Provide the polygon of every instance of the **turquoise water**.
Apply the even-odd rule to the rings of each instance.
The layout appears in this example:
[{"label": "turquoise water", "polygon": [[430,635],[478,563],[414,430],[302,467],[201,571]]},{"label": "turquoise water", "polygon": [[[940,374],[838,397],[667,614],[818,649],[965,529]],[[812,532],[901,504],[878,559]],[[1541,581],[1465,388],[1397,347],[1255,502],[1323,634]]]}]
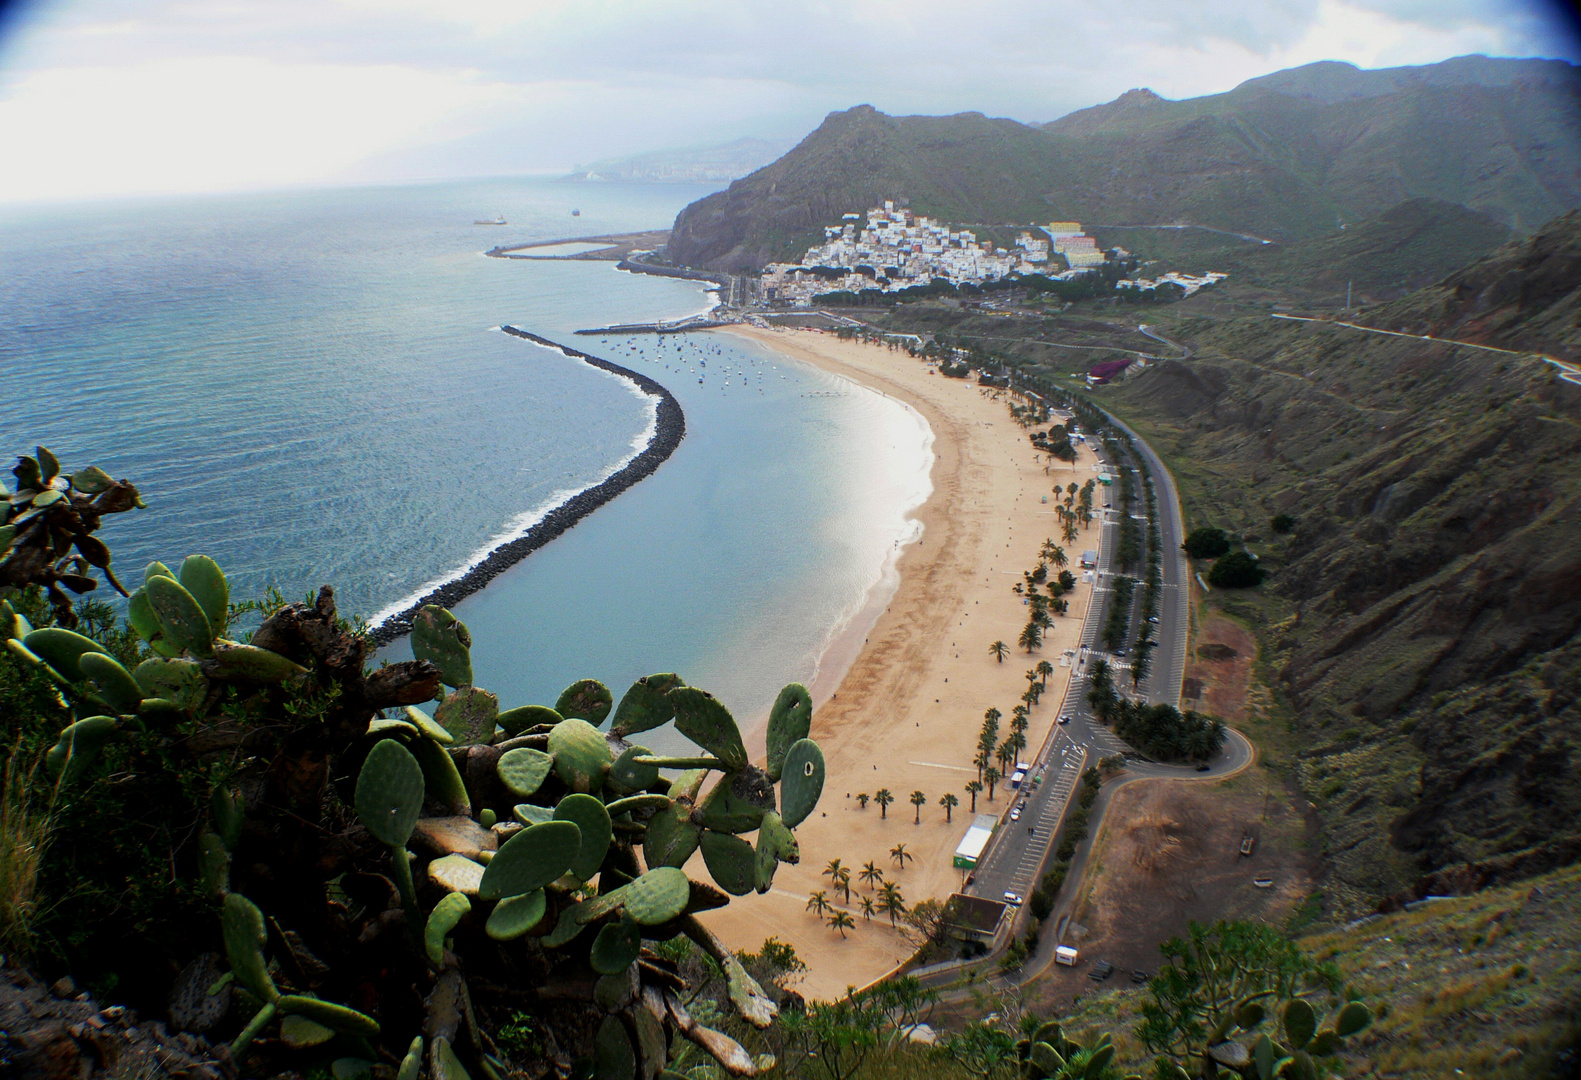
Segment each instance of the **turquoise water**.
[{"label": "turquoise water", "polygon": [[[623,381],[496,330],[514,323],[646,372],[673,390],[687,413],[688,438],[661,470],[458,606],[474,632],[478,678],[508,704],[550,700],[572,679],[593,674],[619,690],[641,673],[669,669],[717,692],[746,716],[759,713],[783,681],[812,678],[829,637],[859,611],[911,530],[904,513],[926,494],[927,429],[900,404],[722,334],[572,340],[574,328],[689,314],[709,303],[697,284],[616,272],[609,263],[507,261],[481,257],[490,244],[661,227],[707,187],[486,182],[0,210],[0,389],[8,403],[0,429],[5,453],[46,442],[70,465],[94,462],[140,486],[152,509],[116,519],[103,530],[123,570],[204,550],[225,565],[241,597],[273,587],[293,597],[333,582],[343,610],[373,619],[444,579],[566,497],[605,476],[643,443],[652,404]],[[497,213],[512,223],[500,229],[469,224]]]}]

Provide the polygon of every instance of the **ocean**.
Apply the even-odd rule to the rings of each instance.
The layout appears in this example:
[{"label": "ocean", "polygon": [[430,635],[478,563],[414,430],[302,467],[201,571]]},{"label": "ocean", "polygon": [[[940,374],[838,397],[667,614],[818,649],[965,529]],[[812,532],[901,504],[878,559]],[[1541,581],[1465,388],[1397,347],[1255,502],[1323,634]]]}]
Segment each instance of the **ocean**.
[{"label": "ocean", "polygon": [[[927,496],[931,436],[918,414],[898,402],[728,335],[572,337],[577,328],[688,315],[712,303],[699,284],[617,271],[610,263],[489,259],[481,251],[500,244],[662,227],[709,187],[503,180],[0,208],[0,391],[6,398],[0,453],[46,444],[71,468],[93,463],[137,484],[151,508],[110,519],[102,529],[123,579],[138,579],[145,563],[204,551],[225,566],[236,598],[276,589],[293,600],[332,583],[342,611],[377,622],[614,470],[646,442],[653,402],[621,379],[498,331],[509,323],[643,372],[672,390],[686,413],[687,439],[658,471],[455,607],[473,633],[476,678],[507,706],[552,702],[571,680],[596,676],[619,694],[636,676],[668,670],[716,693],[744,719],[759,718],[785,681],[814,681],[828,643],[893,580],[893,561],[917,529],[909,514]],[[472,225],[500,213],[505,227]]]}]

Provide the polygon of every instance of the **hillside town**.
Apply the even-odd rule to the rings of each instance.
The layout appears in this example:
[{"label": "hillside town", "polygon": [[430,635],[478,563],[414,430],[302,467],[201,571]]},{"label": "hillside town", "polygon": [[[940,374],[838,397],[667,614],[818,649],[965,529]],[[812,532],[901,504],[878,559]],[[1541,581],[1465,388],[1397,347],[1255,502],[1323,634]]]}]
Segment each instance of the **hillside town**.
[{"label": "hillside town", "polygon": [[868,209],[865,220],[857,213],[846,213],[840,225],[825,226],[825,242],[808,250],[799,264],[771,263],[761,276],[761,296],[770,303],[808,306],[816,295],[838,291],[860,292],[867,290],[894,292],[942,279],[954,285],[979,285],[1014,275],[1041,274],[1058,279],[1080,275],[1101,266],[1107,258],[1092,237],[1084,235],[1078,222],[1056,222],[1019,232],[1013,247],[1002,247],[968,229],[956,228],[886,200],[882,206]]}]

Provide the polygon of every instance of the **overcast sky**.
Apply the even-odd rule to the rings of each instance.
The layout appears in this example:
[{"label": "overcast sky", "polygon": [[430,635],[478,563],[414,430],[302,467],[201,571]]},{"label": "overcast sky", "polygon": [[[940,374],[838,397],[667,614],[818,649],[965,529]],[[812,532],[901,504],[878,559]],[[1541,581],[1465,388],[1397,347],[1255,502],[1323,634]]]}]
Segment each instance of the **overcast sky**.
[{"label": "overcast sky", "polygon": [[976,111],[1042,122],[1144,85],[1171,99],[1225,91],[1248,77],[1327,58],[1373,67],[1429,63],[1465,53],[1581,59],[1581,46],[1559,5],[1523,0],[776,0],[270,0],[37,0],[14,7],[0,24],[0,201],[559,171],[600,158],[755,135],[799,139],[830,111],[866,102],[894,114]]}]

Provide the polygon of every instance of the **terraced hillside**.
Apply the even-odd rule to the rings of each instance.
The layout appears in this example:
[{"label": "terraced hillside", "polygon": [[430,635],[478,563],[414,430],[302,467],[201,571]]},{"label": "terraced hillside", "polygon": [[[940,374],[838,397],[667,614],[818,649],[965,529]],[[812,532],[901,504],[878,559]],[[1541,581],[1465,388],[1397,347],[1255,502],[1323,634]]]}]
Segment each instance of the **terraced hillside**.
[{"label": "terraced hillside", "polygon": [[[1257,626],[1294,735],[1301,781],[1323,818],[1331,898],[1339,911],[1362,912],[1436,868],[1534,848],[1534,869],[1581,827],[1581,393],[1540,360],[1264,316],[1183,320],[1171,330],[1196,350],[1188,362],[1163,362],[1101,394],[1165,455],[1180,481],[1191,518],[1235,530],[1273,575],[1260,591],[1213,597]],[[1580,343],[1581,274],[1574,272],[1581,214],[1571,214],[1420,293],[1362,313],[1355,321],[1370,325],[1419,325],[1495,345],[1572,352]],[[1279,513],[1296,519],[1288,537],[1271,532],[1268,521]]]}]

